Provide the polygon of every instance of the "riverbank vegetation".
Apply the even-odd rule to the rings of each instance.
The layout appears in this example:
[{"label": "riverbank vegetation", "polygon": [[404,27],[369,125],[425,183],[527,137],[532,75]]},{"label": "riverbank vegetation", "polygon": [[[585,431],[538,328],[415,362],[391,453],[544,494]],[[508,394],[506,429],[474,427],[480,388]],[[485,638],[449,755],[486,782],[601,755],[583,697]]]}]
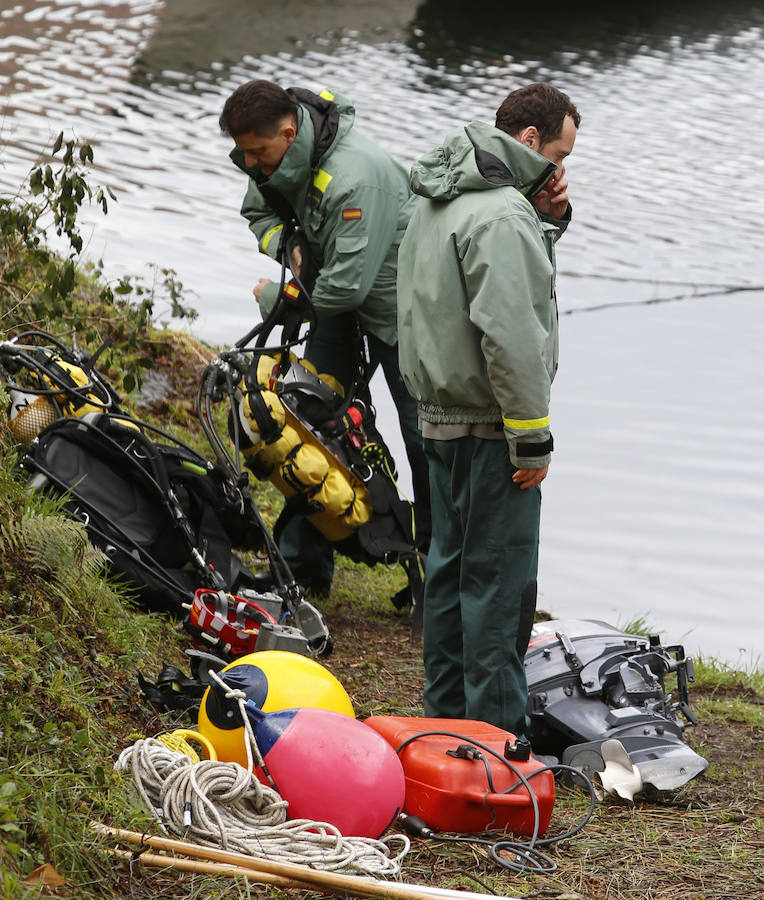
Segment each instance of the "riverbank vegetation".
[{"label": "riverbank vegetation", "polygon": [[[124,780],[112,771],[118,752],[134,740],[189,722],[181,714],[159,713],[139,693],[137,672],[152,680],[165,661],[187,671],[188,635],[171,619],[141,611],[105,573],[102,555],[90,545],[83,528],[64,517],[55,503],[27,492],[15,468],[17,452],[5,413],[7,397],[0,394],[0,869],[0,894],[10,900],[40,895],[87,900],[110,898],[224,898],[261,896],[262,890],[237,880],[168,872],[144,872],[136,865],[118,865],[106,856],[87,825],[92,819],[139,830],[151,824]],[[549,876],[515,875],[499,869],[479,846],[416,840],[403,868],[404,881],[506,895],[571,900],[582,898],[764,898],[764,671],[737,671],[709,659],[697,661],[691,699],[701,724],[687,731],[688,742],[710,762],[708,771],[673,794],[629,804],[609,797],[580,834],[550,851],[559,868]],[[92,350],[109,341],[98,368],[125,397],[124,407],[204,449],[193,406],[199,375],[215,351],[187,334],[155,327],[158,304],[165,301],[177,318],[190,316],[174,273],[157,271],[157,283],[148,286],[132,279],[107,285],[97,267],[80,262],[76,210],[88,199],[106,208],[109,193],[89,187],[83,168],[92,158],[89,150],[60,142],[20,196],[0,198],[0,340],[35,327]],[[358,714],[421,715],[421,648],[410,640],[408,620],[388,600],[403,583],[400,572],[341,562],[331,595],[321,606],[335,640],[335,653],[323,661],[348,690]],[[582,791],[559,784],[551,831],[557,834],[572,826],[587,808]],[[256,497],[266,521],[272,522],[280,501],[273,491],[262,487]],[[165,394],[149,398],[139,387],[160,374]],[[48,243],[61,239],[65,248],[53,254]],[[300,896],[272,890],[273,897]]]}]

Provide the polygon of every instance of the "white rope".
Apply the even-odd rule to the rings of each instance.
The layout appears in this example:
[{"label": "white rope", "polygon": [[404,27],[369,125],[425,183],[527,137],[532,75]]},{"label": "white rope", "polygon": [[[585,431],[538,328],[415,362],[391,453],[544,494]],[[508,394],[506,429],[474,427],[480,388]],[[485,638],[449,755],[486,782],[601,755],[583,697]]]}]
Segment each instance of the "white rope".
[{"label": "white rope", "polygon": [[346,870],[379,877],[398,876],[402,860],[411,846],[406,835],[395,834],[379,840],[361,837],[344,837],[332,824],[302,819],[286,820],[288,803],[274,790],[262,784],[252,772],[253,755],[262,766],[262,759],[244,708],[245,694],[228,686],[214,673],[209,673],[226,691],[226,697],[237,700],[247,735],[248,771],[237,763],[206,760],[194,763],[188,755],[175,751],[153,738],[141,739],[121,752],[114,770],[131,773],[143,803],[164,828],[194,842],[275,860],[306,865],[329,871]]}]

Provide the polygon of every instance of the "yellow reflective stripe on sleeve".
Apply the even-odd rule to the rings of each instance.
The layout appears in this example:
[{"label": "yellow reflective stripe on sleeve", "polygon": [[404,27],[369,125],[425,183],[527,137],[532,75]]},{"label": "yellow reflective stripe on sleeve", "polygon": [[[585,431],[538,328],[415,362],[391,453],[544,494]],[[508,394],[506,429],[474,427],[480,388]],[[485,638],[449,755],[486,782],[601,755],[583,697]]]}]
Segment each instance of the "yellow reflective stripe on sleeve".
[{"label": "yellow reflective stripe on sleeve", "polygon": [[262,240],[262,251],[267,253],[267,248],[270,241],[277,232],[283,228],[283,223],[273,227],[267,231]]},{"label": "yellow reflective stripe on sleeve", "polygon": [[320,97],[329,101],[334,101],[334,95],[327,89],[323,89],[320,94]]},{"label": "yellow reflective stripe on sleeve", "polygon": [[325,191],[333,176],[320,168],[314,177],[313,182],[316,188],[322,193]]},{"label": "yellow reflective stripe on sleeve", "polygon": [[527,430],[539,428],[548,427],[550,423],[550,417],[546,415],[546,417],[535,419],[522,420],[503,417],[503,422],[506,427],[521,430]]}]

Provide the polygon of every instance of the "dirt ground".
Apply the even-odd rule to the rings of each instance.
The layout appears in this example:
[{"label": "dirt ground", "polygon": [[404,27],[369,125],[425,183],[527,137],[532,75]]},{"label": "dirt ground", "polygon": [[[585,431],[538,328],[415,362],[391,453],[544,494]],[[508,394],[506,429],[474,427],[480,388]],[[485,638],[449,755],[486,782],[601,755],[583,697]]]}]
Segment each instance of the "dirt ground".
[{"label": "dirt ground", "polygon": [[[614,797],[597,804],[593,817],[578,835],[548,850],[559,868],[549,875],[520,875],[500,869],[479,845],[460,845],[417,839],[403,875],[410,880],[516,896],[528,896],[560,900],[612,898],[692,898],[709,900],[764,897],[764,730],[710,716],[684,733],[690,745],[709,761],[709,770],[673,794],[640,799],[633,805]],[[360,718],[371,714],[420,715],[423,677],[421,646],[411,640],[407,617],[383,606],[360,617],[346,600],[333,606],[330,599],[325,613],[335,640],[335,652],[324,662],[342,682],[353,700]],[[558,784],[556,803],[548,835],[562,833],[578,822],[588,807],[584,791]],[[762,698],[732,690],[713,692],[713,700],[741,699],[760,704]],[[711,696],[707,690],[691,689],[692,704]]]}]

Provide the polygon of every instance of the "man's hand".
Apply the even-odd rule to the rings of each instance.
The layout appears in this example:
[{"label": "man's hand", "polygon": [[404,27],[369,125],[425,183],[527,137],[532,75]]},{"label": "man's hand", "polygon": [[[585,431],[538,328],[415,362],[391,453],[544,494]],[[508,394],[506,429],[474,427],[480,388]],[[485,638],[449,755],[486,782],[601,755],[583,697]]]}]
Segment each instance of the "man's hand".
[{"label": "man's hand", "polygon": [[525,489],[537,486],[546,478],[549,467],[548,465],[542,468],[520,468],[513,474],[512,479],[521,489]]},{"label": "man's hand", "polygon": [[544,189],[536,194],[533,198],[533,202],[539,212],[560,219],[565,215],[569,202],[567,191],[568,181],[565,175],[564,165],[560,164],[556,172],[547,183]]},{"label": "man's hand", "polygon": [[293,274],[299,278],[301,274],[302,262],[302,254],[300,246],[295,246],[291,253],[291,266]]},{"label": "man's hand", "polygon": [[253,289],[253,294],[257,302],[259,305],[261,293],[265,286],[272,282],[268,279],[260,279]]}]

